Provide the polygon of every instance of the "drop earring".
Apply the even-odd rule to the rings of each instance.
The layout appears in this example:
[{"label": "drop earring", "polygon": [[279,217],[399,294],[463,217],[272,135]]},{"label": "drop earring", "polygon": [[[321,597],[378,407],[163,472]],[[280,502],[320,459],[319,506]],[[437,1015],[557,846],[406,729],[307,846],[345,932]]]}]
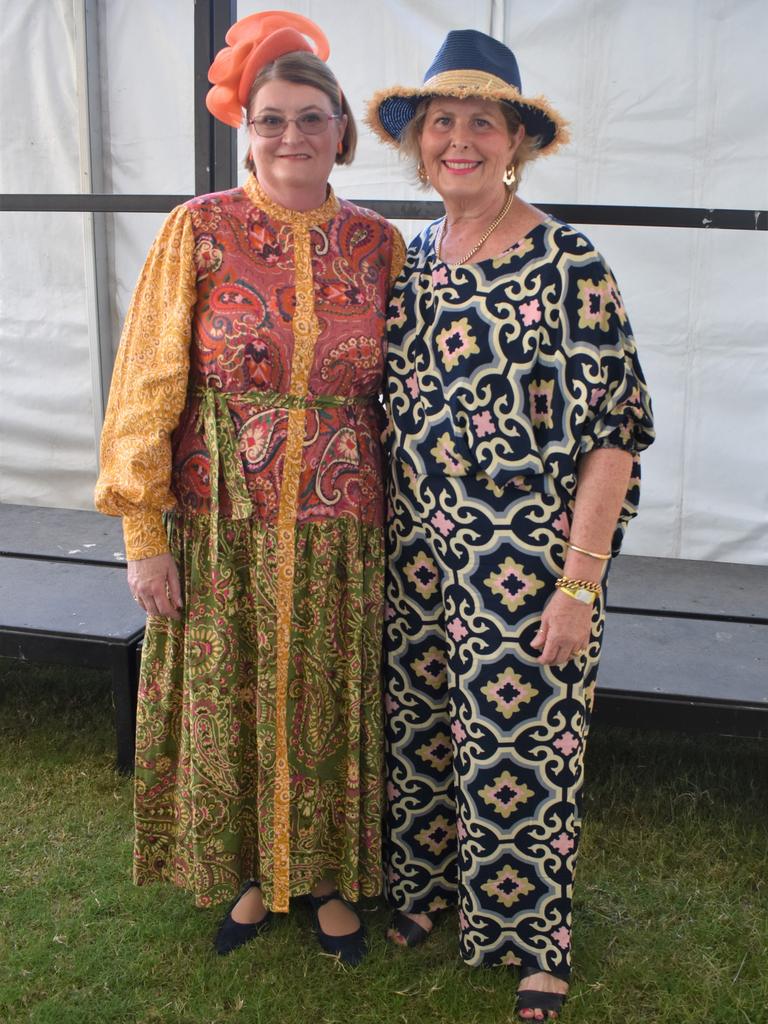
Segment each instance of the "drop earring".
[{"label": "drop earring", "polygon": [[418,180],[423,184],[427,184],[429,180],[426,169],[424,163],[420,160],[418,164],[417,170]]},{"label": "drop earring", "polygon": [[505,171],[502,178],[504,184],[508,187],[512,186],[517,182],[514,164],[511,164]]},{"label": "drop earring", "polygon": [[337,154],[340,155],[343,153],[343,141],[341,138],[338,142],[337,147]]}]

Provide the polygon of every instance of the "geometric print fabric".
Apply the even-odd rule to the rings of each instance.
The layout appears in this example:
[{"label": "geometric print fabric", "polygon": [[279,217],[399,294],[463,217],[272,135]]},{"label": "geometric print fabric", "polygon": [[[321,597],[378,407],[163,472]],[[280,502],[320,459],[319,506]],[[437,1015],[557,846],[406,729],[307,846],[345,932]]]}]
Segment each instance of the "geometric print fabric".
[{"label": "geometric print fabric", "polygon": [[458,905],[461,955],[470,964],[519,964],[567,975],[570,963],[571,893],[578,841],[584,752],[602,635],[604,595],[593,606],[592,634],[587,652],[563,666],[540,666],[531,644],[556,579],[562,573],[582,456],[598,448],[621,448],[633,454],[633,470],[610,547],[618,555],[626,526],[638,509],[641,453],[654,439],[651,405],[625,308],[610,269],[585,235],[549,216],[498,257],[450,266],[436,252],[437,221],[413,241],[389,303],[387,346],[388,443],[392,476],[388,533],[389,563],[385,651],[389,809],[387,844],[388,892],[395,907],[416,912]]},{"label": "geometric print fabric", "polygon": [[543,493],[506,487],[503,497],[481,477],[417,476],[409,466],[395,460],[391,470],[386,623],[386,725],[389,814],[385,840],[387,889],[391,905],[414,914],[454,905],[458,908],[461,957],[470,965],[526,965],[567,975],[570,967],[572,884],[581,823],[580,810],[584,752],[603,629],[602,597],[595,602],[588,653],[561,666],[539,666],[531,643],[565,557],[565,506],[553,487]]},{"label": "geometric print fabric", "polygon": [[[435,243],[439,222],[427,228],[410,246],[405,267],[390,298],[387,326],[387,397],[390,414],[389,456],[409,465],[420,476],[481,476],[501,492],[508,486],[542,488],[541,477],[555,481],[566,502],[575,500],[578,458],[597,447],[622,448],[634,455],[633,475],[622,507],[612,547],[617,555],[627,523],[636,514],[639,495],[639,453],[654,440],[651,405],[626,311],[610,268],[584,235],[549,217],[499,257],[450,267],[436,256]],[[435,527],[446,537],[451,528],[449,515],[444,522],[439,513]]]}]

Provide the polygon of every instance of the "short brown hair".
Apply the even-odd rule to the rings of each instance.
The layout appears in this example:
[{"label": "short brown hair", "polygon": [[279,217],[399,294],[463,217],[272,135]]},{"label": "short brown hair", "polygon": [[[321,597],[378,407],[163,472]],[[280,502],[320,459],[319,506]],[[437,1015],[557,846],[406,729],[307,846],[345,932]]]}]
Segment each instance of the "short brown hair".
[{"label": "short brown hair", "polygon": [[[441,97],[428,97],[421,100],[417,106],[414,116],[403,131],[400,142],[400,154],[410,163],[420,186],[426,190],[430,187],[429,182],[424,182],[419,178],[418,171],[420,160],[420,139],[425,119],[431,102]],[[526,133],[517,149],[513,162],[518,185],[522,177],[522,168],[538,155],[541,140],[539,136],[533,136]],[[522,121],[515,107],[503,101],[495,101],[503,114],[510,136],[516,133]]]},{"label": "short brown hair", "polygon": [[[346,127],[341,142],[341,151],[336,155],[335,164],[352,164],[357,142],[357,131],[353,114],[336,78],[326,63],[312,53],[301,51],[295,51],[283,55],[263,67],[255,78],[250,90],[246,110],[246,117],[250,116],[252,105],[259,90],[269,81],[278,80],[311,86],[321,91],[328,97],[334,114],[347,116]],[[243,165],[251,172],[256,172],[249,148]]]}]

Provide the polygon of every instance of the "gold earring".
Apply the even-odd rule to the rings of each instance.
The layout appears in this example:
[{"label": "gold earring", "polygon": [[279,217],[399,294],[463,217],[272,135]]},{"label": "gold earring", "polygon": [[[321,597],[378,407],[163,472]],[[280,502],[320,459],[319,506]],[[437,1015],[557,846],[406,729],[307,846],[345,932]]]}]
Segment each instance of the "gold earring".
[{"label": "gold earring", "polygon": [[510,187],[516,183],[516,176],[514,164],[511,164],[505,171],[502,178],[504,184],[508,187]]},{"label": "gold earring", "polygon": [[418,165],[417,172],[418,177],[420,182],[424,184],[428,183],[429,179],[427,173],[424,163],[420,160]]}]

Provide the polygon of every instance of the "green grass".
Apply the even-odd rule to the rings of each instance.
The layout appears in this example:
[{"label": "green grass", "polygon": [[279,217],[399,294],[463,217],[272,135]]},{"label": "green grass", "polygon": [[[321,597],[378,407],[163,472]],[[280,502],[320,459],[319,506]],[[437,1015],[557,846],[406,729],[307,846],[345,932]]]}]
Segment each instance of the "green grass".
[{"label": "green grass", "polygon": [[[0,1021],[7,1024],[417,1024],[504,1024],[512,1018],[514,979],[502,970],[467,970],[457,958],[454,919],[443,920],[429,943],[417,951],[396,951],[382,939],[387,913],[374,901],[364,911],[373,939],[371,955],[358,971],[345,970],[317,949],[301,907],[279,922],[272,933],[224,960],[214,956],[210,942],[221,910],[196,911],[186,895],[169,887],[135,888],[131,883],[131,781],[114,774],[109,679],[101,673],[0,662]],[[576,1024],[764,1024],[768,1017],[768,817],[765,788],[768,744],[596,728],[589,742],[587,821],[576,890],[574,983],[564,1020]]]}]

